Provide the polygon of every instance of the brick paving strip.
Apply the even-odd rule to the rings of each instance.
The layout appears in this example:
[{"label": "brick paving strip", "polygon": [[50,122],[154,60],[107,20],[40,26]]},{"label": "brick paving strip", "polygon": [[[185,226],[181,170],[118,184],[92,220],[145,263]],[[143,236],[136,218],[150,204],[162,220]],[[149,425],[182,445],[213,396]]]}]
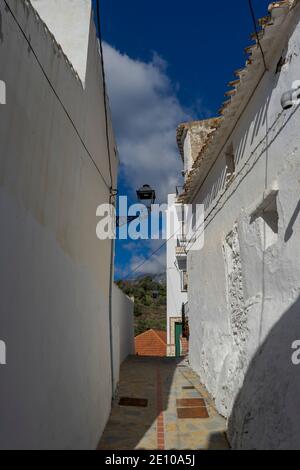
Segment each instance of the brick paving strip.
[{"label": "brick paving strip", "polygon": [[157,445],[158,450],[165,450],[165,433],[164,422],[163,405],[162,390],[162,386],[160,369],[161,368],[157,367],[156,381],[157,397]]},{"label": "brick paving strip", "polygon": [[173,449],[180,450],[219,449],[228,449],[228,444],[225,434],[226,430],[226,420],[219,415],[215,408],[213,399],[202,384],[199,376],[191,369],[186,361],[178,363],[178,360],[171,358],[145,358],[132,356],[128,358],[122,365],[118,392],[113,404],[109,421],[99,443],[99,450],[131,450],[136,449],[159,450]]},{"label": "brick paving strip", "polygon": [[176,401],[177,407],[181,408],[186,407],[206,407],[206,405],[204,399],[200,398],[186,398],[182,399],[177,399]]},{"label": "brick paving strip", "polygon": [[204,419],[209,417],[206,407],[205,400],[202,398],[187,398],[189,399],[183,398],[185,399],[177,399],[176,401],[177,411],[177,415],[179,419],[197,419],[199,418]]}]

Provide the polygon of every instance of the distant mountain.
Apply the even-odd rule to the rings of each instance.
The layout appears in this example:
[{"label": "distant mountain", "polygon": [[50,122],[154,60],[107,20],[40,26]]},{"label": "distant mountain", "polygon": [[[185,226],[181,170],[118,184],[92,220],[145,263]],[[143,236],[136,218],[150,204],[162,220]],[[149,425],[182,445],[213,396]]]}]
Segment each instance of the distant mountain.
[{"label": "distant mountain", "polygon": [[153,277],[152,280],[159,283],[165,284],[166,282],[166,272],[165,272],[158,274]]},{"label": "distant mountain", "polygon": [[143,274],[138,276],[133,279],[131,279],[131,282],[139,281],[145,278],[151,278],[152,281],[155,282],[163,284],[167,283],[166,282],[166,273],[164,272],[153,275],[153,274],[148,273],[150,274]]}]

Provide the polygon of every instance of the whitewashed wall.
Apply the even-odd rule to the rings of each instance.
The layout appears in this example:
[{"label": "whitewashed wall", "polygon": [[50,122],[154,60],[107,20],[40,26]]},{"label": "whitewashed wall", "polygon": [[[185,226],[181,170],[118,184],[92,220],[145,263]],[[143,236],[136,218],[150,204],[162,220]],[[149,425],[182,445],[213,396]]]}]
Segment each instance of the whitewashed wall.
[{"label": "whitewashed wall", "polygon": [[113,327],[112,331],[113,335],[113,347],[114,369],[114,388],[118,386],[119,378],[120,366],[129,355],[135,355],[134,334],[134,317],[133,313],[134,309],[134,302],[120,290],[114,283],[113,288],[112,307],[113,317]]},{"label": "whitewashed wall", "polygon": [[[291,364],[292,342],[300,337],[300,174],[300,105],[278,116],[282,109],[280,103],[282,93],[290,89],[293,81],[300,79],[300,15],[299,6],[294,11],[294,26],[286,37],[286,51],[287,62],[279,75],[275,72],[282,50],[275,54],[273,64],[260,84],[232,134],[232,141],[235,152],[237,176],[218,207],[207,221],[204,250],[197,252],[190,252],[188,258],[189,290],[190,362],[215,398],[218,410],[229,419],[229,437],[234,448],[300,448],[300,368]],[[265,226],[258,220],[250,219],[269,191],[278,188],[277,204],[279,216],[279,228],[277,240],[268,248],[264,247]],[[205,202],[207,215],[213,205],[213,201],[225,187],[225,157],[221,154],[198,194],[195,202]]]},{"label": "whitewashed wall", "polygon": [[[182,319],[182,303],[187,303],[187,292],[182,292],[181,274],[176,261],[176,253],[177,239],[175,237],[169,239],[166,246],[166,269],[167,291],[167,333],[168,355],[175,355],[175,338],[174,334],[175,322]],[[174,206],[176,199],[176,194],[168,194],[168,206],[170,207]],[[174,229],[170,228],[168,232],[173,233]]]},{"label": "whitewashed wall", "polygon": [[44,19],[49,29],[54,36],[58,44],[60,45],[84,84],[86,76],[90,26],[91,4],[91,0],[31,0],[31,3],[42,19]]},{"label": "whitewashed wall", "polygon": [[[1,38],[0,43],[0,79],[6,82],[6,105],[0,107],[0,216],[1,220],[0,243],[0,337],[7,345],[7,365],[0,368],[0,448],[27,448],[92,449],[96,447],[110,412],[112,391],[110,363],[109,307],[109,282],[111,242],[100,242],[96,237],[96,209],[99,204],[109,201],[109,193],[54,93],[51,89],[11,14],[1,0],[0,7]],[[106,181],[110,183],[106,144],[101,65],[94,25],[91,23],[84,89],[80,79],[28,1],[9,0],[9,4],[42,64],[48,77],[67,110]],[[90,20],[86,14],[87,0],[82,0],[83,15],[70,25],[68,21],[72,1],[64,0],[64,9],[59,12],[68,31],[68,38],[79,35],[77,25]],[[118,162],[114,150],[114,141],[111,133],[112,163],[113,175],[116,175]],[[129,335],[124,325],[121,334]]]}]

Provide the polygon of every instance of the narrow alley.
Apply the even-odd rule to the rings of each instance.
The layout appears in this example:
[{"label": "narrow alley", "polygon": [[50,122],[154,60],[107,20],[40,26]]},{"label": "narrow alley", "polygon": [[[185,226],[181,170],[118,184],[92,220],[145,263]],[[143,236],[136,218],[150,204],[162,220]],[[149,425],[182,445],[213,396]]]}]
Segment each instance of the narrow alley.
[{"label": "narrow alley", "polygon": [[300,11],[300,0],[248,0],[237,2],[193,2],[183,8],[181,2],[130,0],[0,0],[0,450],[92,450],[98,465],[121,465],[138,470],[155,465],[180,465],[193,469],[235,458],[242,464],[242,450],[300,450]]},{"label": "narrow alley", "polygon": [[141,450],[202,449],[229,449],[226,437],[226,421],[216,411],[212,400],[207,392],[200,383],[199,378],[188,366],[186,359],[138,357],[131,356],[122,364],[119,388],[115,399],[110,418],[99,445],[99,450],[128,450],[137,449]]}]

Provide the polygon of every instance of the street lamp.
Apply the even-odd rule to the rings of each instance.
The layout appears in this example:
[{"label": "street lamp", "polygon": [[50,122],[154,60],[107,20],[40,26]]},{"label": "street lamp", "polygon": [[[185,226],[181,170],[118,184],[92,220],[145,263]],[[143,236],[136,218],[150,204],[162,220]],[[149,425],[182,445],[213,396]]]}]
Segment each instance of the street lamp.
[{"label": "street lamp", "polygon": [[148,184],[144,184],[138,191],[137,189],[137,194],[138,200],[144,203],[144,204],[147,208],[148,212],[150,212],[152,204],[154,204],[156,197],[155,189],[154,191]]},{"label": "street lamp", "polygon": [[[156,199],[156,195],[155,190],[154,190],[147,184],[146,184],[136,191],[138,200],[146,206],[148,213],[152,212],[151,211],[151,207],[154,203]],[[140,213],[139,215],[123,217],[117,216],[116,219],[116,226],[119,227],[123,225],[127,224],[140,217]]]}]

